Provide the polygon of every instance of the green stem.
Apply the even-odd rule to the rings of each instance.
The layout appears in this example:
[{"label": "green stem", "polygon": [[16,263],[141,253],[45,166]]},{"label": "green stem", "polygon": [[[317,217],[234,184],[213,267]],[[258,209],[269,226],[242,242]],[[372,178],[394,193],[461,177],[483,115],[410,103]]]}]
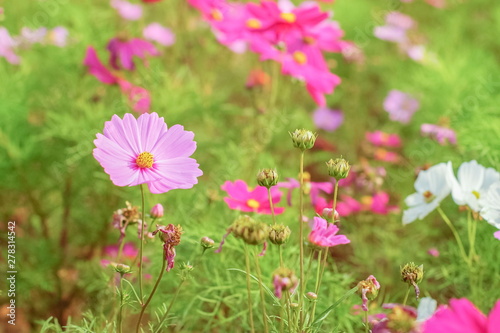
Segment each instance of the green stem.
[{"label": "green stem", "polygon": [[274,206],[271,195],[271,189],[272,188],[268,187],[268,192],[269,202],[271,210],[273,220],[273,224],[276,225],[276,219],[275,215]]},{"label": "green stem", "polygon": [[476,229],[477,225],[476,221],[473,221],[471,217],[472,213],[469,209],[468,214],[468,219],[469,247],[470,245],[469,252],[469,262],[472,263],[474,255],[475,255],[475,247]]},{"label": "green stem", "polygon": [[280,267],[284,267],[283,260],[282,245],[278,245],[279,252],[280,266]]},{"label": "green stem", "polygon": [[[320,251],[318,258],[318,266],[317,273],[315,290],[315,294],[318,295],[319,293],[320,287],[324,273],[326,265],[326,261],[328,257],[328,248],[323,249],[325,250]],[[314,302],[312,308],[310,324],[314,322],[316,306],[317,302]],[[323,252],[324,254],[323,259],[322,256]],[[320,270],[321,267],[321,272]]]},{"label": "green stem", "polygon": [[449,219],[441,208],[438,205],[437,209],[439,213],[452,232],[457,242],[463,259],[469,267],[470,269],[470,262],[466,254],[463,244],[457,231],[450,220]]},{"label": "green stem", "polygon": [[260,266],[257,254],[254,254],[255,263],[256,267],[257,274],[260,293],[261,301],[261,305],[264,324],[264,332],[268,333],[269,329],[267,319],[266,306],[264,293],[261,273]]},{"label": "green stem", "polygon": [[332,209],[332,223],[335,223],[335,213],[337,201],[338,189],[338,180],[336,180],[334,189],[334,193]]},{"label": "green stem", "polygon": [[412,286],[408,286],[404,299],[402,304],[405,305],[406,305],[410,291],[411,287]]},{"label": "green stem", "polygon": [[246,271],[247,270],[246,278],[247,286],[248,300],[249,320],[251,331],[253,333],[255,332],[253,317],[253,313],[251,297],[251,293],[250,268],[250,263],[249,258],[248,247],[246,243],[245,243],[244,247],[245,251]]},{"label": "green stem", "polygon": [[152,291],[147,300],[142,306],[136,328],[136,333],[139,333],[142,318],[146,309],[153,297],[165,271],[166,261],[164,257],[163,258],[161,271],[155,284]]},{"label": "green stem", "polygon": [[120,296],[120,305],[117,317],[117,325],[118,333],[122,333],[122,327],[123,309],[123,290],[122,281],[123,277],[124,276],[120,275],[120,286],[119,290]]},{"label": "green stem", "polygon": [[144,232],[145,209],[145,201],[143,184],[140,184],[142,208],[141,223],[140,243],[139,264],[139,294],[141,302],[141,305],[143,305],[143,281],[142,274],[143,254]]},{"label": "green stem", "polygon": [[300,180],[299,211],[299,231],[300,253],[300,282],[298,298],[299,309],[298,307],[299,315],[299,332],[302,326],[303,320],[303,312],[302,310],[303,306],[304,284],[304,256],[303,233],[303,214],[304,210],[303,205],[303,200],[304,190],[303,192],[304,184],[303,176],[304,168],[304,151],[301,151],[300,160],[300,172],[299,174]]},{"label": "green stem", "polygon": [[167,318],[170,311],[174,304],[185,281],[186,280],[181,280],[181,281],[178,286],[176,292],[169,305],[165,313],[160,320],[157,328],[154,332],[156,333],[160,331],[161,328],[163,323]]}]

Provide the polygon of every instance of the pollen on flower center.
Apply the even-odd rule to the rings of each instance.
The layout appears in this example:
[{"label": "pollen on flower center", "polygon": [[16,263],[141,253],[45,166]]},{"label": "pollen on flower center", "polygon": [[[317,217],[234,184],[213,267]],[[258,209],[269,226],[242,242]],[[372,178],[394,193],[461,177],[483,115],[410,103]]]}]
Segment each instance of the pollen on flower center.
[{"label": "pollen on flower center", "polygon": [[289,23],[294,23],[296,21],[296,17],[295,14],[291,13],[281,13],[280,16],[283,20]]},{"label": "pollen on flower center", "polygon": [[139,154],[136,159],[136,165],[140,168],[150,168],[153,166],[154,162],[154,158],[152,154],[148,152],[143,152]]},{"label": "pollen on flower center", "polygon": [[433,200],[434,200],[435,196],[432,192],[428,191],[425,191],[423,194],[425,202],[429,203],[430,202]]},{"label": "pollen on flower center", "polygon": [[293,54],[293,58],[295,62],[301,65],[305,64],[307,61],[307,57],[303,52],[299,51],[295,51]]},{"label": "pollen on flower center", "polygon": [[249,28],[254,29],[258,29],[262,27],[262,26],[261,22],[257,19],[253,18],[246,20],[246,26]]},{"label": "pollen on flower center", "polygon": [[373,203],[373,197],[369,196],[362,196],[360,201],[361,201],[362,204],[367,206],[371,206]]},{"label": "pollen on flower center", "polygon": [[310,45],[315,43],[315,38],[311,36],[307,36],[303,37],[304,44],[305,43]]},{"label": "pollen on flower center", "polygon": [[260,203],[256,200],[254,199],[250,199],[247,201],[247,205],[252,208],[257,209],[260,207]]},{"label": "pollen on flower center", "polygon": [[217,21],[222,21],[223,17],[224,19],[222,12],[220,10],[216,9],[212,9],[211,11],[211,15],[214,20]]},{"label": "pollen on flower center", "polygon": [[472,193],[476,198],[477,199],[481,198],[480,197],[480,193],[476,191],[472,191]]}]

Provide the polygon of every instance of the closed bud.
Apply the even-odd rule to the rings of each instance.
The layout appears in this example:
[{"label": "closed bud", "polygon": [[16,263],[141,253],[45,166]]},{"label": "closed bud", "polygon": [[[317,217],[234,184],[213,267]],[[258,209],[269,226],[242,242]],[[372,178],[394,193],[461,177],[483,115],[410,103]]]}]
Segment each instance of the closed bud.
[{"label": "closed bud", "polygon": [[201,246],[205,249],[209,249],[214,247],[214,240],[208,237],[203,237],[200,242]]},{"label": "closed bud", "polygon": [[309,300],[313,301],[317,300],[318,297],[316,293],[312,292],[308,292],[307,294],[306,292],[306,296]]},{"label": "closed bud", "polygon": [[362,300],[362,308],[364,311],[368,311],[368,300],[373,300],[377,297],[379,289],[380,289],[380,285],[374,276],[370,275],[366,280],[363,280],[358,283],[358,288],[357,293],[361,296]]},{"label": "closed bud", "polygon": [[276,225],[271,225],[269,228],[269,240],[272,244],[279,245],[285,244],[288,240],[290,236],[291,232],[290,228],[289,227],[282,224],[274,224]]},{"label": "closed bud", "polygon": [[117,272],[122,276],[125,274],[133,273],[130,267],[130,266],[123,264],[112,263],[111,265],[115,270]]},{"label": "closed bud", "polygon": [[239,217],[232,225],[231,229],[235,237],[243,239],[247,244],[254,245],[258,245],[264,243],[268,237],[268,226],[265,224],[257,221],[246,215]]},{"label": "closed bud", "polygon": [[347,178],[348,175],[350,170],[350,166],[349,164],[345,159],[341,158],[334,159],[336,160],[331,159],[327,162],[326,163],[328,170],[329,175],[335,178],[338,182],[338,180]]},{"label": "closed bud", "polygon": [[[322,212],[323,219],[324,218],[328,220],[332,219],[332,215],[333,209],[331,208],[324,208]],[[334,220],[337,221],[341,218],[340,217],[339,214],[335,209]]]},{"label": "closed bud", "polygon": [[155,218],[159,218],[163,217],[164,213],[164,209],[162,205],[158,203],[154,206],[152,208],[150,212],[151,217],[157,219]]},{"label": "closed bud", "polygon": [[179,275],[182,281],[183,281],[187,280],[190,276],[190,275],[194,268],[191,264],[183,262],[180,266],[180,271]]},{"label": "closed bud", "polygon": [[423,265],[417,266],[415,263],[411,262],[400,268],[401,276],[402,281],[405,282],[414,287],[417,299],[419,298],[420,292],[418,285],[422,280],[424,275]]},{"label": "closed bud", "polygon": [[257,183],[261,186],[263,186],[267,188],[277,185],[279,178],[277,171],[274,169],[264,169],[258,173],[257,176]]},{"label": "closed bud", "polygon": [[292,133],[290,133],[294,147],[297,148],[301,149],[303,151],[309,149],[310,149],[314,146],[316,139],[316,135],[312,132],[308,130],[302,129],[297,129]]}]

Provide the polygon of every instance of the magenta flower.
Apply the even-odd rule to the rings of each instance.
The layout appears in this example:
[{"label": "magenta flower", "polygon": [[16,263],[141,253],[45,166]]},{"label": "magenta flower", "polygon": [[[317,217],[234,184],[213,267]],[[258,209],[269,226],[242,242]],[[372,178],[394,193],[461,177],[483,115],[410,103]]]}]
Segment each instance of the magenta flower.
[{"label": "magenta flower", "polygon": [[391,163],[398,163],[400,158],[398,154],[394,152],[386,150],[387,149],[381,148],[377,148],[374,153],[374,159]]},{"label": "magenta flower", "polygon": [[422,136],[428,136],[436,140],[439,144],[444,145],[448,143],[456,146],[457,142],[456,133],[452,129],[433,124],[428,124],[426,123],[421,125],[420,131]]},{"label": "magenta flower", "polygon": [[113,68],[117,70],[121,68],[128,70],[135,70],[135,65],[133,59],[134,55],[144,60],[148,56],[158,56],[159,54],[154,45],[149,42],[136,38],[126,41],[121,40],[117,38],[114,38],[108,43],[107,48],[110,53],[110,63]]},{"label": "magenta flower", "polygon": [[[222,190],[226,191],[229,196],[224,198],[224,200],[231,209],[238,210],[245,212],[255,212],[261,214],[272,214],[269,199],[267,188],[263,186],[258,186],[254,189],[249,188],[247,184],[242,180],[237,180],[233,182],[227,181],[221,186]],[[281,200],[282,193],[275,187],[271,187],[271,197],[274,206]],[[274,207],[275,214],[283,214],[284,208],[282,207]]]},{"label": "magenta flower", "polygon": [[155,113],[143,114],[137,119],[127,112],[122,119],[115,115],[105,125],[103,134],[97,134],[97,139],[93,141],[96,147],[93,152],[94,156],[109,175],[113,183],[118,186],[132,186],[146,183],[152,193],[164,193],[174,189],[188,189],[198,182],[197,178],[203,174],[196,160],[189,157],[196,149],[196,143],[193,139],[195,134],[186,130],[179,124],[168,128],[162,117]]},{"label": "magenta flower", "polygon": [[[349,196],[345,195],[341,195],[339,201],[337,202],[336,209],[337,213],[342,217],[351,215],[360,212],[362,209],[362,204],[355,199]],[[319,197],[316,202],[314,206],[315,206],[315,212],[321,215],[323,211],[327,208],[332,209],[333,205],[333,200],[327,201],[324,197]]]},{"label": "magenta flower", "polygon": [[4,57],[10,64],[17,65],[20,63],[20,59],[14,51],[17,44],[14,40],[10,35],[7,29],[3,27],[0,27],[0,57]]},{"label": "magenta flower", "polygon": [[326,131],[333,132],[342,124],[344,120],[344,116],[342,110],[333,110],[326,107],[320,107],[314,111],[313,115],[313,119],[315,126]]},{"label": "magenta flower", "polygon": [[[138,252],[137,248],[135,247],[134,243],[130,242],[126,242],[123,247],[122,254],[125,258],[129,259],[133,259],[137,256]],[[111,258],[115,258],[118,256],[119,250],[119,246],[117,245],[109,245],[104,248],[104,254],[109,257]]]},{"label": "magenta flower", "polygon": [[154,41],[164,46],[170,46],[175,43],[175,34],[169,29],[165,27],[158,23],[152,23],[143,29],[143,37],[149,40]]},{"label": "magenta flower", "polygon": [[371,143],[376,146],[397,147],[401,147],[401,141],[400,137],[396,134],[393,134],[385,133],[381,131],[377,131],[373,132],[366,132],[365,136],[367,140]]},{"label": "magenta flower", "polygon": [[377,214],[381,215],[385,215],[389,213],[399,211],[399,206],[389,205],[390,198],[388,193],[384,192],[379,192],[371,196],[364,196],[360,199],[363,206],[362,210],[371,212]]},{"label": "magenta flower", "polygon": [[351,241],[344,235],[335,235],[338,233],[339,229],[334,223],[329,223],[324,219],[320,217],[314,217],[314,223],[311,231],[309,235],[309,241],[313,244],[320,247],[331,247],[342,244],[347,244]]},{"label": "magenta flower", "polygon": [[127,20],[134,21],[139,20],[142,16],[143,13],[142,6],[140,5],[133,4],[129,2],[122,0],[111,0],[111,6],[115,9],[116,9],[120,16],[125,19]]},{"label": "magenta flower", "polygon": [[420,106],[419,102],[410,95],[398,90],[391,90],[386,98],[384,102],[384,108],[389,114],[391,120],[399,122],[405,124],[409,123],[414,113],[418,110]]},{"label": "magenta flower", "polygon": [[500,230],[495,232],[493,233],[495,234],[493,234],[496,239],[500,240]]},{"label": "magenta flower", "polygon": [[497,333],[500,326],[500,299],[496,304],[491,311],[488,317],[479,310],[466,298],[460,299],[450,299],[450,307],[440,307],[431,318],[426,321],[423,326],[423,333],[433,333],[437,332],[456,333]]}]

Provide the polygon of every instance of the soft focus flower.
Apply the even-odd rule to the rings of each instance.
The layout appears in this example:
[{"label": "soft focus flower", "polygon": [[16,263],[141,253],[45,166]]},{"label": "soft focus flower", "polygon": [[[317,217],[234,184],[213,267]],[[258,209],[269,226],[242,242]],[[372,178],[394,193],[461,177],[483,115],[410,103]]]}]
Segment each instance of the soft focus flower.
[{"label": "soft focus flower", "polygon": [[384,108],[389,114],[390,119],[405,124],[409,123],[414,113],[418,110],[420,105],[419,102],[410,95],[398,90],[391,90],[386,98],[384,102]]},{"label": "soft focus flower", "polygon": [[168,128],[162,117],[155,113],[143,114],[137,119],[127,112],[122,119],[115,115],[105,125],[103,134],[97,134],[97,139],[93,141],[96,146],[93,152],[94,156],[109,175],[113,183],[118,186],[132,186],[146,183],[152,193],[164,193],[174,189],[186,189],[198,183],[197,178],[203,174],[196,160],[188,157],[196,150],[196,143],[193,139],[195,134],[186,130],[179,124]]},{"label": "soft focus flower", "polygon": [[61,47],[65,47],[67,44],[67,39],[69,34],[68,30],[65,27],[59,26],[51,30],[48,34],[48,38],[50,43],[56,46]]},{"label": "soft focus flower", "polygon": [[33,44],[39,43],[43,42],[47,34],[47,28],[43,27],[36,29],[31,29],[27,27],[23,27],[21,30],[20,36],[18,38],[20,43],[29,46]]},{"label": "soft focus flower", "polygon": [[400,137],[396,134],[393,134],[385,133],[381,131],[377,131],[373,132],[366,132],[365,136],[367,140],[371,143],[376,146],[397,147],[401,147],[401,141]]},{"label": "soft focus flower", "polygon": [[494,231],[494,237],[499,240],[500,240],[500,231],[496,231],[495,233]]},{"label": "soft focus flower", "polygon": [[156,218],[154,219],[163,217],[164,213],[164,207],[159,203],[155,205],[154,205],[151,210],[150,213],[151,217]]},{"label": "soft focus flower", "polygon": [[344,120],[344,116],[342,111],[338,110],[333,110],[326,107],[320,107],[314,111],[313,115],[313,119],[315,126],[326,131],[333,132],[342,124]]},{"label": "soft focus flower", "polygon": [[292,270],[282,267],[275,270],[273,274],[273,278],[274,294],[276,297],[281,299],[283,291],[287,291],[293,293],[298,284],[298,279]]},{"label": "soft focus flower", "polygon": [[420,131],[422,136],[428,136],[436,140],[439,144],[444,145],[448,143],[451,144],[456,145],[457,141],[456,137],[456,133],[452,129],[433,124],[428,124],[426,123],[421,125]]},{"label": "soft focus flower", "polygon": [[10,35],[7,29],[3,27],[0,27],[0,57],[4,57],[8,62],[14,65],[18,65],[20,63],[20,59],[14,51],[17,44],[14,40]]},{"label": "soft focus flower", "polygon": [[164,255],[167,262],[167,266],[166,271],[170,271],[174,266],[176,253],[175,246],[179,245],[181,240],[181,236],[183,231],[180,225],[176,226],[172,224],[167,225],[169,226],[158,226],[156,231],[152,233],[154,235],[158,233],[160,238],[164,244]]},{"label": "soft focus flower", "polygon": [[440,307],[431,318],[426,321],[423,325],[423,333],[434,333],[438,332],[455,333],[497,333],[500,326],[500,299],[495,305],[487,317],[471,303],[467,298],[461,299],[451,299],[448,307]]},{"label": "soft focus flower", "polygon": [[260,69],[254,69],[252,70],[251,70],[247,78],[247,80],[245,86],[246,88],[261,87],[265,87],[270,85],[271,79],[270,75],[264,71]]},{"label": "soft focus flower", "polygon": [[169,46],[175,43],[175,34],[168,28],[164,27],[160,24],[155,22],[150,24],[144,28],[143,33],[144,38],[149,40],[154,41],[164,46]]},{"label": "soft focus flower", "polygon": [[[360,212],[362,209],[362,204],[352,197],[345,195],[340,195],[339,199],[336,206],[336,211],[338,212],[339,216],[343,217],[351,215]],[[328,201],[322,197],[319,197],[315,205],[315,209],[316,213],[321,214],[326,207],[332,209],[333,204],[333,200]]]},{"label": "soft focus flower", "polygon": [[[481,207],[480,215],[489,223],[500,230],[500,182],[496,182],[490,186],[485,196],[478,201]],[[498,230],[494,235],[496,238],[500,239],[500,233]]]},{"label": "soft focus flower", "polygon": [[[307,172],[303,172],[303,190],[305,195],[310,195],[311,205],[315,205],[318,199],[321,192],[329,194],[333,193],[333,183],[329,182],[315,182],[311,181],[311,175]],[[300,188],[300,181],[293,178],[287,178],[287,182],[280,182],[276,185],[281,188],[287,188],[287,202],[291,207],[292,203],[291,198],[293,189]]]},{"label": "soft focus flower", "polygon": [[373,300],[377,297],[379,289],[380,289],[380,285],[376,278],[372,274],[365,280],[363,280],[358,283],[358,293],[362,299],[362,311],[368,311],[368,301]]},{"label": "soft focus flower", "polygon": [[124,0],[111,0],[111,6],[116,9],[120,16],[125,19],[128,20],[135,21],[141,18],[143,13],[142,7],[141,5],[133,4]]},{"label": "soft focus flower", "polygon": [[436,248],[431,248],[429,249],[428,249],[427,253],[432,256],[435,257],[439,257],[440,254],[438,249]]},{"label": "soft focus flower", "polygon": [[418,219],[422,219],[439,206],[440,202],[447,196],[450,194],[451,189],[448,180],[448,168],[452,166],[449,161],[448,164],[442,163],[432,166],[428,170],[420,171],[414,185],[417,192],[410,195],[405,199],[405,203],[410,207],[403,212],[403,224],[408,224]]},{"label": "soft focus flower", "polygon": [[361,204],[363,205],[362,209],[366,211],[370,211],[376,214],[385,215],[391,212],[395,212],[399,210],[398,206],[393,206],[389,205],[390,195],[386,192],[380,191],[382,192],[378,192],[372,196],[365,196],[361,197]]},{"label": "soft focus flower", "polygon": [[392,303],[387,304],[383,304],[382,308],[392,310],[387,314],[379,314],[378,318],[373,323],[372,333],[421,333],[420,324],[417,320],[417,310],[412,307],[400,304]]},{"label": "soft focus flower", "polygon": [[494,183],[500,180],[500,174],[492,168],[486,168],[478,163],[474,160],[462,163],[458,170],[458,180],[454,175],[451,164],[448,165],[448,180],[452,189],[452,197],[457,205],[468,205],[474,212],[479,212],[481,209],[480,199],[485,196],[490,186]]},{"label": "soft focus flower", "polygon": [[135,65],[133,59],[134,55],[144,60],[148,56],[158,56],[159,54],[154,45],[147,41],[136,38],[130,40],[124,41],[117,38],[113,38],[108,42],[107,48],[110,53],[110,65],[117,70],[121,68],[128,70],[135,70]]},{"label": "soft focus flower", "polygon": [[344,235],[336,235],[339,229],[334,223],[329,223],[324,219],[320,217],[314,217],[314,223],[311,231],[309,235],[309,241],[313,244],[320,247],[331,247],[342,244],[347,244],[351,241]]},{"label": "soft focus flower", "polygon": [[388,151],[387,149],[383,148],[379,148],[375,149],[373,157],[377,160],[392,163],[397,163],[400,159],[398,154],[396,152]]},{"label": "soft focus flower", "polygon": [[[233,182],[227,181],[221,186],[221,189],[227,192],[228,196],[223,199],[231,209],[239,210],[245,212],[255,212],[261,214],[272,214],[269,202],[268,191],[266,187],[258,186],[253,189],[249,188],[247,184],[242,180],[237,180]],[[281,199],[282,194],[277,187],[271,187],[271,196],[273,205],[276,205]],[[275,214],[279,214],[283,213],[284,209],[283,207],[274,207]]]},{"label": "soft focus flower", "polygon": [[415,26],[414,20],[410,17],[402,13],[393,11],[387,14],[385,20],[385,26],[379,26],[375,27],[374,34],[377,38],[388,41],[392,42],[401,43],[406,43],[408,40],[407,31]]},{"label": "soft focus flower", "polygon": [[[126,243],[125,243],[122,250],[122,254],[125,258],[130,259],[135,259],[138,253],[138,251],[133,242],[128,242]],[[119,250],[119,246],[117,245],[109,245],[104,248],[104,254],[109,257],[114,258],[118,257]]]}]

